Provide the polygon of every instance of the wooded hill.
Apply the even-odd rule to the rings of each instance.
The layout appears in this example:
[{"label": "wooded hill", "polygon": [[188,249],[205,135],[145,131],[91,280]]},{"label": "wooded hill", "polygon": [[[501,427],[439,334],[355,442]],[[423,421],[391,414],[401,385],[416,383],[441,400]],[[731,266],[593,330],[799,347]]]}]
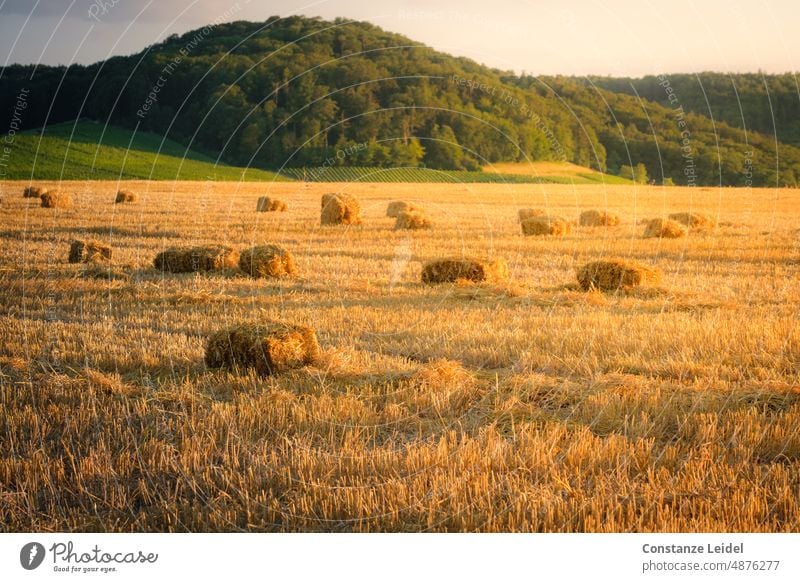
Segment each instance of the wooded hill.
[{"label": "wooded hill", "polygon": [[[22,89],[28,90],[22,122],[27,129],[82,118],[157,134],[235,165],[273,169],[335,165],[477,170],[492,161],[563,160],[617,175],[640,166],[635,178],[698,185],[794,185],[800,173],[800,147],[776,142],[762,110],[770,104],[753,92],[742,123],[737,122],[729,91],[714,92],[714,121],[686,87],[683,76],[670,77],[683,109],[670,102],[663,86],[647,81],[636,96],[629,80],[520,76],[483,66],[469,59],[453,57],[367,23],[299,17],[273,18],[261,23],[237,22],[208,27],[170,38],[139,53],[86,66],[59,67],[10,65],[1,71],[0,100],[4,111],[12,111]],[[780,138],[797,144],[797,119],[779,117],[772,128]],[[797,107],[797,92],[780,78],[781,113]]]}]

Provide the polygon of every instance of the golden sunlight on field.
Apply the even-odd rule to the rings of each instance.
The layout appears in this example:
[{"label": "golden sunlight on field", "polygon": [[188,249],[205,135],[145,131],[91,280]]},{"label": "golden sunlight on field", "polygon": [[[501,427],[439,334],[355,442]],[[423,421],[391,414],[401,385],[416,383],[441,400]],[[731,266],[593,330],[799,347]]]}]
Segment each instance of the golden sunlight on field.
[{"label": "golden sunlight on field", "polygon": [[501,174],[516,174],[529,175],[541,177],[563,177],[567,178],[575,176],[587,175],[594,175],[602,178],[603,174],[589,168],[568,162],[546,161],[541,161],[540,160],[527,162],[499,162],[490,164],[483,167],[483,171]]},{"label": "golden sunlight on field", "polygon": [[[139,201],[114,205],[117,183],[60,183],[75,203],[68,209],[48,209],[22,194],[25,183],[4,182],[0,207],[0,396],[4,439],[0,461],[0,520],[6,531],[42,530],[147,531],[800,531],[800,196],[799,191],[538,185],[124,183]],[[275,319],[313,327],[322,351],[317,363],[274,376],[205,368],[206,338],[228,325]],[[153,269],[153,257],[170,246],[214,243],[246,248],[275,242],[292,252],[296,273],[282,279],[255,279],[233,270],[210,274],[170,274]],[[637,261],[663,272],[661,283],[609,293],[579,290],[575,271],[590,261],[611,257]],[[509,281],[422,285],[422,263],[449,256],[508,261]],[[590,208],[619,214],[619,226],[573,226],[565,236],[522,236],[519,209],[538,208],[572,222]],[[679,212],[704,212],[719,223],[676,239],[643,238],[646,220]],[[360,200],[362,225],[320,227],[320,197],[327,192],[347,192]],[[112,265],[67,263],[72,239],[94,239],[113,247]],[[406,200],[424,209],[432,228],[400,231],[385,211],[392,200]],[[260,195],[286,200],[286,212],[255,212]]]}]

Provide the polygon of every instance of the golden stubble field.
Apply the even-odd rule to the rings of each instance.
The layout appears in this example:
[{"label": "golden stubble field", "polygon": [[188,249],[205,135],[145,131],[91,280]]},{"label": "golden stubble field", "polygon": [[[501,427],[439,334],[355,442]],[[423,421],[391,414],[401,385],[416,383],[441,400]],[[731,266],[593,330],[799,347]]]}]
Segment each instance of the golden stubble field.
[{"label": "golden stubble field", "polygon": [[[60,184],[77,197],[74,210],[47,210],[21,195],[24,184],[5,182],[0,207],[0,530],[86,531],[800,531],[800,195],[799,191],[531,185],[125,183],[142,197],[136,205],[113,205],[116,182]],[[277,319],[314,326],[325,354],[317,365],[272,378],[207,369],[202,361],[206,336],[229,323]],[[288,281],[255,281],[241,275],[164,275],[151,267],[154,255],[170,245],[214,242],[239,246],[277,242],[294,252],[300,275]],[[575,269],[590,260],[613,256],[640,260],[664,270],[663,286],[631,293],[605,294],[575,290]],[[508,260],[513,280],[501,286],[420,285],[421,261],[460,254]],[[609,209],[623,216],[618,228],[580,228],[564,238],[522,237],[515,214],[523,206],[541,207],[571,219],[587,208]],[[675,240],[643,239],[641,220],[687,209],[710,213],[721,221],[718,229]],[[349,191],[361,200],[365,224],[358,227],[319,227],[319,196],[332,191]],[[114,268],[100,273],[65,262],[73,238],[95,238],[114,245]],[[437,226],[426,232],[394,231],[385,205],[397,197],[425,205]],[[273,192],[289,200],[288,213],[255,213],[256,197]]]}]

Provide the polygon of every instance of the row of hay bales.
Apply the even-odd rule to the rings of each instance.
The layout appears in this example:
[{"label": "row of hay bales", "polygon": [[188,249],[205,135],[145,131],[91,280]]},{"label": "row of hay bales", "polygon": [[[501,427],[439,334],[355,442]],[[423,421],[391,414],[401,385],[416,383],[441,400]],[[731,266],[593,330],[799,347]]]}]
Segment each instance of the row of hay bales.
[{"label": "row of hay bales", "polygon": [[[545,235],[556,236],[562,236],[570,233],[575,222],[569,221],[560,216],[548,215],[543,209],[529,208],[524,208],[517,211],[523,234],[527,236],[541,236]],[[618,215],[605,211],[589,210],[581,213],[577,222],[581,226],[591,227],[602,226],[612,227],[621,223]]]},{"label": "row of hay bales", "polygon": [[[686,235],[688,231],[713,228],[716,222],[710,217],[698,213],[682,212],[672,214],[666,219],[658,218],[647,221],[644,233],[644,238],[679,238]],[[321,202],[321,225],[361,225],[360,205],[357,199],[351,195],[343,193],[323,194]],[[522,233],[527,236],[563,236],[570,233],[575,222],[569,221],[560,216],[548,215],[543,209],[523,208],[518,212]],[[407,201],[394,201],[389,203],[386,215],[396,219],[395,229],[416,230],[433,228],[433,223],[421,207]],[[49,190],[35,185],[24,188],[23,197],[39,197],[43,208],[69,208],[73,206],[72,196],[64,191]],[[612,227],[620,224],[619,216],[608,211],[588,210],[580,214],[577,225],[589,227]],[[260,212],[285,212],[288,208],[287,202],[279,199],[263,196],[258,199],[256,210]],[[139,198],[136,193],[128,190],[118,190],[114,203],[136,203]]]},{"label": "row of hay bales", "polygon": [[293,275],[296,270],[294,258],[289,251],[279,245],[270,244],[257,246],[240,251],[232,247],[224,245],[209,245],[189,247],[173,247],[159,253],[154,260],[154,266],[161,271],[177,273],[220,271],[238,269],[246,274],[256,278],[278,278]]},{"label": "row of hay bales", "polygon": [[[167,272],[178,273],[221,271],[238,269],[254,278],[279,278],[294,275],[296,270],[294,257],[288,250],[278,245],[271,244],[257,246],[241,251],[225,245],[209,245],[189,247],[172,247],[157,254],[153,262],[156,269]],[[462,280],[479,283],[499,283],[508,280],[509,270],[506,260],[483,261],[471,258],[445,258],[424,263],[421,274],[421,282],[427,284],[452,283]],[[611,290],[658,282],[661,276],[657,271],[641,264],[628,261],[613,260],[591,263],[578,270],[578,280],[582,288],[587,289],[594,287],[601,290]],[[87,263],[111,261],[113,249],[107,244],[94,240],[76,240],[71,243],[68,259],[69,263]]]},{"label": "row of hay bales", "polygon": [[[281,322],[269,321],[261,324],[239,324],[214,333],[208,339],[205,352],[205,363],[209,368],[254,369],[257,374],[267,376],[315,363],[319,357],[320,349],[315,331],[309,327]],[[611,291],[661,282],[662,274],[659,270],[636,262],[617,259],[590,262],[577,270],[577,278],[581,289]],[[508,279],[508,267],[503,259],[487,262],[464,258],[448,258],[429,262],[422,269],[422,282],[430,284],[452,282],[463,280],[478,282],[500,282]]]},{"label": "row of hay bales", "polygon": [[[362,223],[360,202],[353,196],[345,193],[323,194],[321,201],[321,208],[320,221],[322,225],[358,225]],[[396,219],[395,228],[411,230],[428,229],[432,227],[432,222],[422,208],[412,203],[401,201],[393,201],[388,206],[386,215]],[[288,205],[285,201],[271,197],[263,196],[258,199],[256,206],[256,212],[287,212]]]},{"label": "row of hay bales", "polygon": [[[617,259],[590,262],[577,270],[578,283],[583,290],[615,291],[621,289],[627,289],[643,285],[651,285],[661,283],[662,273],[658,269],[633,261]],[[509,270],[506,260],[483,261],[472,258],[447,258],[428,262],[423,266],[421,278],[423,283],[431,284],[444,283],[454,283],[462,280],[477,283],[500,283],[508,280]]]},{"label": "row of hay bales", "polygon": [[[357,225],[362,223],[360,202],[352,195],[341,193],[323,195],[321,202],[321,225]],[[386,215],[396,219],[395,229],[418,230],[431,228],[433,223],[422,208],[412,203],[404,201],[393,201],[388,204]]]},{"label": "row of hay bales", "polygon": [[[204,272],[234,270],[238,269],[255,278],[278,278],[293,275],[296,270],[295,262],[291,253],[282,247],[270,244],[252,247],[241,251],[225,245],[208,245],[188,247],[171,247],[157,254],[153,262],[155,268],[161,271],[175,273]],[[111,261],[113,252],[111,246],[96,240],[73,240],[68,255],[68,263],[99,263]]]},{"label": "row of hay bales", "polygon": [[[697,213],[682,212],[670,214],[668,219],[652,219],[646,225],[644,237],[677,238],[686,234],[689,229],[706,229],[715,227],[715,221],[710,217]],[[518,214],[523,234],[527,236],[562,236],[571,233],[575,221],[569,221],[559,216],[549,215],[542,209],[524,208],[519,210]],[[331,194],[323,196],[322,205],[322,224],[361,224],[358,201],[349,195]],[[387,208],[387,216],[396,218],[395,229],[428,229],[434,225],[422,208],[412,203],[403,201],[392,201]],[[580,214],[577,225],[588,227],[611,227],[619,225],[621,221],[618,215],[607,211],[587,210]],[[330,206],[336,208],[336,212],[325,212]],[[340,208],[348,209],[343,212]]]},{"label": "row of hay bales", "polygon": [[[281,322],[268,322],[260,324],[240,324],[214,333],[208,340],[205,352],[205,362],[209,368],[252,369],[259,375],[271,375],[314,363],[319,356],[320,349],[316,334],[312,328]],[[276,245],[263,245],[240,251],[225,245],[202,246],[170,248],[158,254],[154,260],[154,266],[160,270],[178,273],[238,269],[253,277],[284,277],[295,273],[294,259],[288,251]],[[661,280],[661,273],[656,269],[630,261],[613,260],[592,262],[580,268],[577,273],[578,283],[583,290],[595,289],[608,291],[656,283]],[[505,260],[484,261],[467,258],[446,258],[428,262],[422,267],[421,280],[424,284],[456,283],[462,281],[481,283],[499,283],[508,280],[509,270]],[[70,247],[69,262],[88,262],[109,261],[112,256],[111,246],[96,241],[74,241]],[[421,212],[418,208],[396,205],[386,211],[400,217],[407,212]]]},{"label": "row of hay bales", "polygon": [[[647,221],[643,236],[647,238],[679,238],[686,235],[689,230],[707,230],[715,227],[716,223],[711,217],[699,213],[682,212],[670,214],[667,219],[657,218]],[[548,215],[541,209],[525,208],[519,210],[518,214],[523,234],[527,236],[562,236],[570,233],[575,223],[558,216]],[[577,222],[580,226],[593,227],[612,227],[620,224],[619,216],[610,212],[595,210],[589,210],[581,213]]]},{"label": "row of hay bales", "polygon": [[[41,206],[45,208],[65,209],[72,208],[74,204],[72,195],[67,192],[59,190],[50,190],[46,188],[38,186],[28,186],[23,191],[23,198],[39,198],[41,202]],[[137,193],[127,190],[118,190],[114,203],[133,203],[138,202],[139,198]]]},{"label": "row of hay bales", "polygon": [[[711,217],[697,213],[682,212],[672,214],[666,219],[659,218],[648,221],[644,233],[645,237],[677,238],[686,234],[690,230],[712,229],[716,223]],[[532,208],[519,209],[518,214],[523,234],[527,236],[561,236],[569,234],[576,222],[567,220],[560,216],[548,215],[544,210]],[[359,202],[352,196],[347,194],[327,194],[322,197],[321,225],[351,224],[356,225],[361,223]],[[433,223],[422,208],[412,203],[404,201],[393,201],[388,204],[386,216],[396,218],[395,229],[429,229],[433,227]],[[577,221],[578,225],[588,227],[611,227],[619,225],[621,221],[619,216],[608,211],[588,210],[581,213]]]}]

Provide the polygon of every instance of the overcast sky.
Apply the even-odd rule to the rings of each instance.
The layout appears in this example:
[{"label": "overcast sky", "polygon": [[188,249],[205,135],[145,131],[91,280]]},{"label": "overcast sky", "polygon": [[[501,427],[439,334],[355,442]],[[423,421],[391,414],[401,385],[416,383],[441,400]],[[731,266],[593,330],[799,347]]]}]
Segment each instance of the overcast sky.
[{"label": "overcast sky", "polygon": [[214,21],[250,20],[262,21],[273,15],[316,15],[331,19],[336,16],[369,21],[387,30],[397,32],[452,54],[466,56],[495,67],[537,74],[589,74],[638,76],[663,72],[690,72],[710,70],[729,72],[775,72],[798,71],[800,36],[796,30],[800,12],[797,0],[516,0],[325,0],[0,0],[0,64],[42,62],[48,64],[91,63],[115,55],[132,54],[174,32],[181,33]]}]

